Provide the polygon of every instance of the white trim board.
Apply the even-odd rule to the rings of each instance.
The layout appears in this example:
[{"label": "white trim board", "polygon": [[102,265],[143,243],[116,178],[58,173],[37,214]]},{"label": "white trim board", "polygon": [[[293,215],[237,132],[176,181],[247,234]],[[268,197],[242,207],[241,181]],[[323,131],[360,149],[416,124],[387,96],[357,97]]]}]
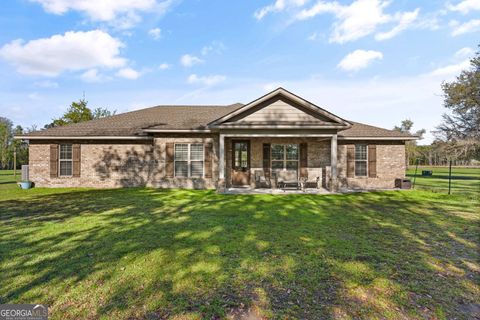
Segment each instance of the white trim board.
[{"label": "white trim board", "polygon": [[415,136],[409,137],[346,137],[338,136],[338,139],[341,140],[415,140],[420,139],[417,137],[413,137]]},{"label": "white trim board", "polygon": [[151,140],[154,138],[147,136],[143,137],[135,136],[14,136],[15,139],[30,140]]},{"label": "white trim board", "polygon": [[266,133],[262,134],[262,133],[258,134],[254,133],[253,134],[247,133],[221,133],[221,136],[226,137],[301,137],[331,137],[335,134],[304,134],[300,133],[296,134],[270,134]]}]

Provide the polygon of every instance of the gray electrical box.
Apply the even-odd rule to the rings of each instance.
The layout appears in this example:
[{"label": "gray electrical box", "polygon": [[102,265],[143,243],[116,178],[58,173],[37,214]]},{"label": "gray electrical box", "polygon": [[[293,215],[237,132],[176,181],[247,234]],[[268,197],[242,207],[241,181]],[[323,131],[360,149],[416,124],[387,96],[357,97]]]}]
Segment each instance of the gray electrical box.
[{"label": "gray electrical box", "polygon": [[22,165],[21,170],[21,177],[22,181],[29,181],[29,165]]}]

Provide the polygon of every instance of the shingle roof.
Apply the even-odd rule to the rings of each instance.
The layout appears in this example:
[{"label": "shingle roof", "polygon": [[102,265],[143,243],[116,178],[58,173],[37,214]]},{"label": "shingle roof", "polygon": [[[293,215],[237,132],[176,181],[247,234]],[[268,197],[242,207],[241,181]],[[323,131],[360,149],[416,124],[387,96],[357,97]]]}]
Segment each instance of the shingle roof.
[{"label": "shingle roof", "polygon": [[201,129],[205,128],[206,124],[239,108],[244,104],[236,104],[221,106],[198,106],[192,105],[188,106],[184,105],[174,106],[158,106],[125,113],[120,114],[105,118],[38,131],[29,133],[28,136],[90,136],[122,136],[145,135],[142,130],[147,128],[166,129]]},{"label": "shingle roof", "polygon": [[339,132],[338,135],[340,137],[385,137],[400,138],[404,137],[408,138],[412,138],[413,136],[409,134],[400,132],[395,130],[391,130],[373,126],[356,122],[348,121],[353,124],[352,127],[348,129]]},{"label": "shingle roof", "polygon": [[[207,124],[232,112],[242,107],[243,104],[238,103],[236,104],[220,106],[208,106],[182,105],[174,106],[170,105],[166,106],[158,106],[125,113],[120,114],[105,118],[59,127],[33,132],[28,134],[29,137],[78,137],[107,136],[117,136],[121,137],[132,136],[146,136],[144,129],[175,130],[207,129]],[[345,137],[400,138],[411,138],[413,136],[396,131],[385,129],[360,123],[348,121],[353,124],[351,128],[339,132],[339,137]]]}]

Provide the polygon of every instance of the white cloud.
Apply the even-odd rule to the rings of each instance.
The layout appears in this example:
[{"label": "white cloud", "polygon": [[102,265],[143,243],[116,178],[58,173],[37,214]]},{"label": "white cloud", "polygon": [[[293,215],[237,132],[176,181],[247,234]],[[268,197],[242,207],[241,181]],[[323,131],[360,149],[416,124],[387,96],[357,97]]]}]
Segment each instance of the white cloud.
[{"label": "white cloud", "polygon": [[458,23],[460,22],[454,20],[449,23],[449,26],[453,28],[453,29],[451,33],[452,36],[456,36],[461,35],[467,33],[475,32],[480,30],[480,19],[473,19],[469,21],[464,23]]},{"label": "white cloud", "polygon": [[434,76],[438,76],[446,78],[450,78],[453,76],[459,75],[461,71],[469,68],[470,66],[470,60],[468,59],[463,60],[463,61],[437,68],[430,73],[430,75]]},{"label": "white cloud", "polygon": [[461,49],[460,49],[455,53],[454,57],[458,59],[466,58],[470,58],[471,57],[475,54],[475,50],[469,47],[465,47]]},{"label": "white cloud", "polygon": [[282,11],[290,7],[300,7],[304,5],[307,1],[308,0],[276,0],[275,2],[267,6],[263,7],[259,9],[254,12],[254,17],[258,20],[260,20],[264,18],[267,14]]},{"label": "white cloud", "polygon": [[152,28],[154,29],[150,29],[148,33],[152,38],[156,40],[160,39],[161,35],[161,29],[159,28]]},{"label": "white cloud", "polygon": [[329,13],[335,15],[335,21],[333,25],[333,31],[330,37],[330,42],[343,43],[361,38],[376,32],[379,26],[389,23],[395,23],[399,24],[389,31],[378,34],[377,40],[383,40],[391,38],[408,28],[417,17],[419,9],[409,12],[397,12],[392,15],[384,13],[384,9],[390,4],[390,1],[370,0],[357,0],[348,5],[342,5],[337,2],[331,2],[319,1],[309,9],[301,10],[295,17],[296,20],[306,20],[321,14]]},{"label": "white cloud", "polygon": [[170,68],[171,66],[167,63],[164,63],[160,64],[158,68],[161,70],[165,70]]},{"label": "white cloud", "polygon": [[320,14],[327,13],[339,14],[344,7],[336,2],[330,2],[318,1],[314,6],[309,9],[305,9],[301,11],[296,15],[296,19],[301,20],[306,20],[314,17]]},{"label": "white cloud", "polygon": [[124,68],[122,69],[121,69],[115,74],[119,77],[125,78],[126,79],[133,80],[138,79],[141,75],[141,73],[131,68]]},{"label": "white cloud", "polygon": [[320,35],[316,32],[315,32],[311,34],[307,37],[307,40],[311,41],[315,41],[320,38]]},{"label": "white cloud", "polygon": [[82,81],[90,83],[98,83],[103,82],[109,79],[108,77],[100,73],[99,72],[96,68],[85,71],[80,77],[82,80]]},{"label": "white cloud", "polygon": [[53,14],[62,15],[70,11],[77,11],[82,13],[93,21],[109,22],[120,28],[129,28],[141,21],[139,13],[146,12],[152,12],[162,14],[172,5],[172,1],[168,0],[161,2],[154,0],[66,0],[31,0],[29,1],[39,3],[45,11]]},{"label": "white cloud", "polygon": [[43,80],[45,81],[39,81],[34,83],[34,86],[40,88],[58,88],[59,86],[60,85],[56,82],[48,80]]},{"label": "white cloud", "polygon": [[461,12],[459,13],[466,14],[470,12],[470,11],[479,10],[480,10],[480,0],[463,0],[456,4],[457,5],[448,4],[447,7],[449,10],[454,11]]},{"label": "white cloud", "polygon": [[35,100],[33,101],[40,100],[43,98],[37,93],[39,92],[34,92],[27,95],[27,97],[31,100]]},{"label": "white cloud", "polygon": [[201,59],[195,56],[188,54],[184,54],[180,59],[180,63],[185,67],[190,67],[194,65],[204,63],[204,60]]},{"label": "white cloud", "polygon": [[439,67],[430,73],[431,76],[440,77],[444,80],[448,80],[460,74],[461,71],[465,70],[470,68],[470,59],[475,52],[472,48],[466,47],[458,50],[454,55],[451,64]]},{"label": "white cloud", "polygon": [[208,54],[214,52],[212,53],[220,54],[224,51],[226,47],[225,46],[222,42],[218,41],[213,41],[212,43],[208,45],[203,47],[201,50],[201,54],[204,56]]},{"label": "white cloud", "polygon": [[17,71],[24,74],[48,76],[56,76],[65,71],[75,71],[99,67],[115,68],[125,65],[126,59],[119,56],[120,48],[124,46],[119,40],[112,37],[106,32],[99,30],[84,32],[67,32],[63,35],[55,35],[49,38],[44,38],[30,41],[25,43],[22,39],[15,40],[3,46],[0,50],[0,57],[10,62],[16,66]]},{"label": "white cloud", "polygon": [[206,86],[212,86],[221,82],[225,81],[226,77],[221,75],[213,75],[200,77],[195,74],[191,74],[187,79],[188,84],[198,84]]},{"label": "white cloud", "polygon": [[399,22],[396,26],[389,31],[377,33],[375,36],[375,39],[380,41],[390,39],[394,37],[406,29],[417,19],[420,9],[417,8],[416,10],[409,12],[399,13],[397,18]]},{"label": "white cloud", "polygon": [[355,50],[344,57],[338,65],[338,67],[346,71],[357,71],[361,69],[365,68],[375,60],[380,60],[383,58],[383,54],[379,51],[367,50]]}]

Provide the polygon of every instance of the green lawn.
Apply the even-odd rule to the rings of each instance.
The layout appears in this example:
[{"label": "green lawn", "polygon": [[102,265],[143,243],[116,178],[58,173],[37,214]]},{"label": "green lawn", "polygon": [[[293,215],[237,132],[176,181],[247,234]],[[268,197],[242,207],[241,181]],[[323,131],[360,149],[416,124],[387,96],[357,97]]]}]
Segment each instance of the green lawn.
[{"label": "green lawn", "polygon": [[[418,166],[417,175],[415,179],[415,189],[426,190],[443,193],[448,193],[449,173],[449,167],[438,167]],[[452,167],[452,171],[451,192],[454,194],[462,194],[468,196],[478,197],[480,193],[480,168],[472,168]],[[412,183],[415,175],[415,166],[411,166],[407,172],[407,176],[411,179]],[[433,176],[421,176],[423,170],[433,170]]]},{"label": "green lawn", "polygon": [[14,170],[0,170],[0,193],[5,190],[10,189],[11,189],[15,186],[16,186],[17,181],[21,181],[21,170],[17,170],[17,174],[15,178],[12,171]]},{"label": "green lawn", "polygon": [[360,319],[471,319],[480,308],[479,205],[473,198],[422,191],[400,191],[338,195],[220,195],[212,191],[197,191],[138,189],[103,190],[73,189],[45,189],[19,190],[12,183],[10,188],[0,189],[0,303],[48,303],[52,319],[136,319],[141,318],[206,319],[247,316],[252,318]]}]

